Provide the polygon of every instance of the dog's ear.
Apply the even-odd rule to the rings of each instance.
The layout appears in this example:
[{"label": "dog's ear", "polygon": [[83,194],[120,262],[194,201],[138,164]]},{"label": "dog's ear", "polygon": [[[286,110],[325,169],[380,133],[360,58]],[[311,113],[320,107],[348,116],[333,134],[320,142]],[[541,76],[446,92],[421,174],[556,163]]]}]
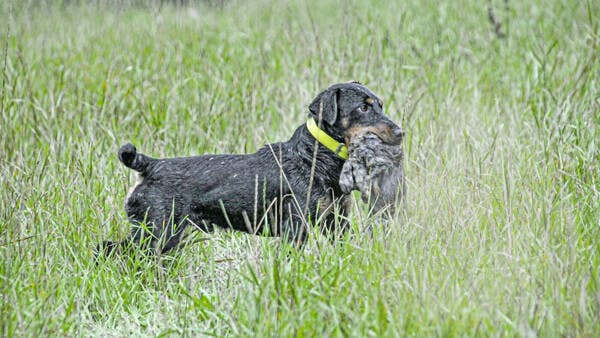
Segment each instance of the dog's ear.
[{"label": "dog's ear", "polygon": [[338,112],[338,103],[340,92],[339,88],[332,89],[330,88],[319,94],[313,101],[309,106],[311,114],[317,122],[320,120],[324,121],[330,125],[334,124],[337,118]]}]

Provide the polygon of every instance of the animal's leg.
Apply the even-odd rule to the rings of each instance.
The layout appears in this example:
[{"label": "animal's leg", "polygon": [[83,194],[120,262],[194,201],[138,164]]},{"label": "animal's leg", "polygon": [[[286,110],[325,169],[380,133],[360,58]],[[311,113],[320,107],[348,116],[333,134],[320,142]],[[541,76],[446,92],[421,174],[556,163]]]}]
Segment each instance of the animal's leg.
[{"label": "animal's leg", "polygon": [[284,209],[281,227],[282,235],[287,241],[297,248],[302,248],[308,237],[308,228],[305,219],[300,215],[302,215],[298,210],[303,210],[294,203],[290,202],[284,204]]},{"label": "animal's leg", "polygon": [[324,218],[322,228],[326,233],[329,239],[332,243],[342,238],[349,228],[349,225],[347,211],[350,210],[351,204],[351,199],[350,195],[344,195],[344,196],[336,199],[332,205],[332,210]]},{"label": "animal's leg", "polygon": [[96,247],[96,259],[99,256],[103,256],[108,257],[114,254],[120,254],[129,251],[135,247],[143,248],[147,250],[151,248],[154,241],[151,237],[146,225],[133,221],[132,224],[131,231],[127,238],[121,241],[104,241]]},{"label": "animal's leg", "polygon": [[162,234],[163,239],[159,242],[164,242],[164,245],[160,245],[160,252],[165,253],[178,246],[181,240],[182,235],[189,222],[186,220],[178,224],[174,224],[169,226],[170,229]]}]

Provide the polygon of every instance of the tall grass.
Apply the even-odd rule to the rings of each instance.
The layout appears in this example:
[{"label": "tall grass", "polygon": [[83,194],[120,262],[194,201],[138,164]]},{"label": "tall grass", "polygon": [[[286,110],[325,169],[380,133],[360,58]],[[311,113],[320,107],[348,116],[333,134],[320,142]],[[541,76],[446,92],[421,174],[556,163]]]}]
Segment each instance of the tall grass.
[{"label": "tall grass", "polygon": [[[3,336],[233,335],[240,336],[597,336],[600,332],[600,190],[599,3],[594,1],[539,1],[517,2],[492,2],[508,36],[499,39],[488,19],[487,2],[465,0],[448,2],[386,1],[345,2],[325,1],[288,2],[255,0],[226,2],[222,8],[191,2],[187,7],[120,1],[88,5],[65,2],[6,2],[0,5],[1,86],[0,155],[0,258],[0,319]],[[388,225],[370,217],[358,200],[351,216],[353,231],[336,245],[315,234],[302,252],[287,251],[279,240],[227,232],[194,235],[190,245],[163,257],[93,262],[93,247],[103,239],[124,237],[129,229],[121,202],[135,178],[118,163],[115,153],[121,143],[132,141],[144,152],[158,156],[251,152],[266,143],[286,139],[305,118],[309,101],[330,83],[358,79],[385,99],[387,114],[405,127],[408,188],[406,210]]]}]

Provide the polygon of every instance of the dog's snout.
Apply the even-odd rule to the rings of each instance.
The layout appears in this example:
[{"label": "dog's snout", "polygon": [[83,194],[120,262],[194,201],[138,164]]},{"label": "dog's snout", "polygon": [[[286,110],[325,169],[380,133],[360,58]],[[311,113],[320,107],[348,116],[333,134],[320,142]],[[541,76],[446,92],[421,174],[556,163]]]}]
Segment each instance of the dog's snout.
[{"label": "dog's snout", "polygon": [[396,145],[401,143],[403,139],[404,133],[403,129],[390,120],[386,120],[388,121],[385,121],[387,139],[383,139],[386,143]]},{"label": "dog's snout", "polygon": [[404,132],[402,128],[396,125],[396,126],[393,127],[392,132],[393,135],[395,139],[402,140],[403,136],[404,136]]}]

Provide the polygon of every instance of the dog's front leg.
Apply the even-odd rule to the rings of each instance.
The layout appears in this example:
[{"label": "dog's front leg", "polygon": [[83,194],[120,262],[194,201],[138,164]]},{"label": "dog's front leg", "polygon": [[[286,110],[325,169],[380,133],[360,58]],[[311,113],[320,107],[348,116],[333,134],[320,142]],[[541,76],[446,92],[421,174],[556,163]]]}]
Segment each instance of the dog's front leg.
[{"label": "dog's front leg", "polygon": [[296,248],[302,248],[307,239],[308,231],[306,226],[303,222],[296,220],[292,218],[288,218],[283,221],[282,229],[283,227],[283,237],[291,244]]},{"label": "dog's front leg", "polygon": [[282,214],[281,225],[281,236],[284,238],[296,248],[301,248],[306,241],[308,234],[308,229],[306,220],[298,210],[303,210],[295,203],[285,203],[283,206],[284,209]]},{"label": "dog's front leg", "polygon": [[320,223],[321,231],[326,234],[331,242],[333,243],[342,238],[349,228],[348,211],[351,207],[351,194],[346,194],[339,197],[333,197],[334,202],[329,206],[328,211],[324,216]]}]

